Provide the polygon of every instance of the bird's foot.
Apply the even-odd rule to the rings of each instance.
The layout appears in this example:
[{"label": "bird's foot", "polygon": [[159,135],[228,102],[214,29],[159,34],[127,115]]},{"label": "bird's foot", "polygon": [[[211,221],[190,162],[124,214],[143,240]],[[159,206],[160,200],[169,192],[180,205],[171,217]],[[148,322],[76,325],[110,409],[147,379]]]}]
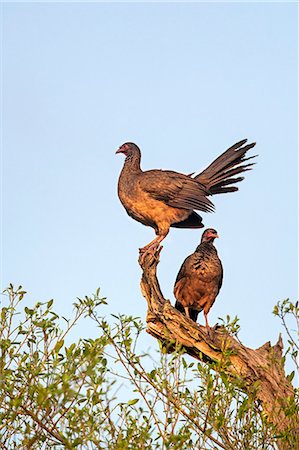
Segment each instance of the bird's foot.
[{"label": "bird's foot", "polygon": [[143,265],[147,255],[150,255],[156,259],[159,259],[159,256],[161,251],[163,247],[158,244],[155,244],[148,247],[140,248],[139,251],[140,255],[139,260],[140,264]]},{"label": "bird's foot", "polygon": [[212,327],[206,327],[207,332],[210,339],[213,340],[214,340],[217,333],[217,332],[221,332],[219,331],[224,329],[224,327],[223,326],[217,323]]},{"label": "bird's foot", "polygon": [[204,331],[205,329],[205,331],[210,339],[213,340],[215,336],[215,327],[206,326],[200,325],[200,326]]},{"label": "bird's foot", "polygon": [[159,247],[159,243],[158,242],[154,242],[147,245],[142,248],[139,248],[139,250],[140,254],[149,253],[154,253],[154,250],[158,248]]},{"label": "bird's foot", "polygon": [[210,339],[212,340],[214,335],[214,329],[212,329],[209,327],[207,327],[207,332]]}]

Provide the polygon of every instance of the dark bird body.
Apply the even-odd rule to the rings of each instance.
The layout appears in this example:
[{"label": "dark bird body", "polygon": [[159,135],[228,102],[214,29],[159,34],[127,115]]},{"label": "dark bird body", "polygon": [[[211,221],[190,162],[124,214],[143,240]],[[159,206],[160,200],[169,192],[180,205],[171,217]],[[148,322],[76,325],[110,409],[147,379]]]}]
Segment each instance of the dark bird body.
[{"label": "dark bird body", "polygon": [[207,198],[213,194],[231,192],[239,189],[231,184],[241,181],[244,177],[232,178],[237,174],[249,170],[253,164],[241,164],[252,158],[245,158],[246,152],[256,144],[244,145],[247,140],[243,140],[230,148],[219,157],[199,175],[194,176],[166,170],[156,170],[142,171],[140,166],[141,154],[137,145],[130,143],[123,144],[116,153],[124,153],[126,157],[124,165],[119,178],[118,187],[118,194],[121,202],[129,215],[134,219],[145,225],[150,226],[155,230],[157,237],[140,251],[146,252],[150,250],[154,250],[167,235],[170,227],[185,228],[203,228],[202,218],[194,210],[209,212],[214,211],[214,204]]},{"label": "dark bird body", "polygon": [[207,316],[219,292],[222,285],[223,275],[223,270],[221,262],[218,256],[217,251],[213,244],[214,239],[218,237],[217,232],[213,229],[208,229],[203,233],[200,245],[196,248],[195,252],[186,258],[181,267],[176,279],[174,289],[174,294],[177,300],[175,306],[178,310],[196,322],[198,314],[203,309],[207,328],[209,329]]}]

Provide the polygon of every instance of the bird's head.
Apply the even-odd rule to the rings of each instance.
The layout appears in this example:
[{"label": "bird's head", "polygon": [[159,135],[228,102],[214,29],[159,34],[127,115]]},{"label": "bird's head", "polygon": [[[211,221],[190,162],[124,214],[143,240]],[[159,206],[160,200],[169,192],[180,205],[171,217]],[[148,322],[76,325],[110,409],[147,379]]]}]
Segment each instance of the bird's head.
[{"label": "bird's head", "polygon": [[208,228],[203,232],[201,240],[201,244],[203,242],[213,242],[214,240],[214,239],[219,237],[216,230],[212,228]]},{"label": "bird's head", "polygon": [[131,157],[135,155],[140,155],[140,151],[139,147],[135,144],[130,142],[127,142],[120,146],[118,150],[117,149],[116,154],[123,153],[126,157],[131,156]]}]

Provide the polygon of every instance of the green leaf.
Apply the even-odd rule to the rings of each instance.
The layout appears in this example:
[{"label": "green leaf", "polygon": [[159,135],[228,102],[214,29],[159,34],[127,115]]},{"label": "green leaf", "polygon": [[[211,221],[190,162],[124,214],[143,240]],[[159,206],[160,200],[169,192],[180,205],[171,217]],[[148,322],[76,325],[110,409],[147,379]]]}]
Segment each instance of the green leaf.
[{"label": "green leaf", "polygon": [[47,308],[50,308],[52,305],[54,301],[53,299],[52,299],[48,301],[47,304]]},{"label": "green leaf", "polygon": [[292,381],[295,375],[295,371],[292,371],[287,377],[290,382]]},{"label": "green leaf", "polygon": [[128,406],[131,406],[136,404],[139,400],[138,398],[134,399],[128,401]]},{"label": "green leaf", "polygon": [[54,349],[57,354],[61,348],[64,344],[64,340],[59,340],[55,346],[55,349]]}]

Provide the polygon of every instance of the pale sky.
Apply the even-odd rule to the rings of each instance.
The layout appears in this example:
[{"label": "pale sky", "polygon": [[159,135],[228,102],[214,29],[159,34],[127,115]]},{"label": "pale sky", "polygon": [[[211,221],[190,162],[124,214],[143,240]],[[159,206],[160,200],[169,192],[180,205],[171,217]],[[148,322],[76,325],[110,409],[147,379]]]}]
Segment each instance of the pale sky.
[{"label": "pale sky", "polygon": [[[202,214],[205,226],[216,228],[221,238],[215,242],[224,267],[223,287],[208,317],[211,325],[227,315],[240,317],[241,337],[246,346],[258,347],[268,340],[275,342],[281,329],[279,321],[271,314],[275,303],[286,298],[297,299],[298,208],[297,193],[297,84],[298,72],[297,5],[292,3],[17,3],[2,3],[2,94],[3,198],[2,213],[3,235],[3,289],[8,283],[21,284],[29,292],[27,302],[55,300],[55,310],[66,317],[70,316],[75,298],[93,293],[99,285],[109,304],[103,308],[103,314],[124,313],[145,319],[146,305],[139,288],[141,272],[137,261],[139,248],[154,238],[154,231],[130,219],[117,198],[117,181],[123,162],[123,156],[114,153],[123,142],[133,141],[141,148],[143,169],[164,168],[188,173],[201,170],[229,146],[244,138],[258,142],[252,154],[259,153],[258,163],[239,186],[240,192],[212,197],[217,210],[212,214]],[[172,230],[164,242],[158,274],[164,296],[173,302],[173,284],[182,261],[194,250],[200,240],[202,230]],[[96,337],[97,330],[86,321],[78,330],[77,337]],[[157,348],[156,340],[143,333],[144,348]],[[201,313],[199,323],[205,323]]]}]

